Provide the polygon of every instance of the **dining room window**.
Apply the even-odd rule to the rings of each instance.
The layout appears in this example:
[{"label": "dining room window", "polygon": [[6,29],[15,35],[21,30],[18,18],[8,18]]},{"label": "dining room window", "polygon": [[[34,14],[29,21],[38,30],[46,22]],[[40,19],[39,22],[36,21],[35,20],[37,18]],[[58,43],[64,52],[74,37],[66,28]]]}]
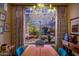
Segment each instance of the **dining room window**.
[{"label": "dining room window", "polygon": [[24,12],[23,10],[24,16],[24,44],[26,44],[30,42],[31,44],[31,42],[35,42],[36,40],[41,38],[42,40],[43,38],[46,43],[48,42],[48,37],[47,37],[49,33],[50,30],[50,32],[51,42],[55,41],[54,38],[55,40],[55,35],[56,21],[56,14],[57,16],[56,12],[56,8],[54,6],[52,9],[46,8],[48,7],[37,8],[33,8],[27,7],[29,8],[24,8]]}]

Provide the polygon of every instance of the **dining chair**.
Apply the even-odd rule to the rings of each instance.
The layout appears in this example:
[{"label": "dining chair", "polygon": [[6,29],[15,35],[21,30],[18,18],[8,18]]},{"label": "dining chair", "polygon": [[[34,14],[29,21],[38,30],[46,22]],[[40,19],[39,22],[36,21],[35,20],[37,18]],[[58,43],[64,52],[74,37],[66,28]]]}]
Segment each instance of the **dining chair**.
[{"label": "dining chair", "polygon": [[22,47],[20,47],[16,49],[16,56],[21,56],[22,52],[23,54],[24,48]]},{"label": "dining chair", "polygon": [[15,45],[7,45],[6,47],[6,51],[10,57],[12,55],[11,51],[15,48]]},{"label": "dining chair", "polygon": [[31,44],[33,45],[29,45],[22,54],[22,56],[59,56],[58,53],[54,50],[55,49],[50,46],[52,45],[43,45],[39,46],[41,45],[37,45]]},{"label": "dining chair", "polygon": [[61,56],[67,56],[68,55],[66,50],[62,48],[59,48],[58,50],[58,54]]}]

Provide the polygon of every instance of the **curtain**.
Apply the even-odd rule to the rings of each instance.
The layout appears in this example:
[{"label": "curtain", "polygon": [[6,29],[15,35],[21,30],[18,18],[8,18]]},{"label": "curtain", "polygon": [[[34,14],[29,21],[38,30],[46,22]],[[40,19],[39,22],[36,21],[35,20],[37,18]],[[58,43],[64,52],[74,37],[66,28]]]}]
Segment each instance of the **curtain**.
[{"label": "curtain", "polygon": [[62,42],[64,35],[65,32],[66,34],[67,30],[67,21],[66,12],[67,14],[66,6],[58,6],[57,9],[57,45],[58,49],[60,47],[62,47]]},{"label": "curtain", "polygon": [[14,46],[15,44],[15,48],[13,52],[15,55],[15,52],[14,52],[16,48],[21,47],[19,46],[23,46],[23,10],[21,6],[13,6],[12,13],[13,11],[12,16],[12,40],[11,41]]}]

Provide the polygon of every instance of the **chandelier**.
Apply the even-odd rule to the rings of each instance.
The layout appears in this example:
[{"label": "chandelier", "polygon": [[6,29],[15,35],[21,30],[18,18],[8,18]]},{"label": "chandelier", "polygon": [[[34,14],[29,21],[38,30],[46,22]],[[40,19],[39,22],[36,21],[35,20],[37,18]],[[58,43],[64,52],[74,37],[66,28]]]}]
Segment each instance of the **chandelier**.
[{"label": "chandelier", "polygon": [[55,9],[52,5],[53,4],[49,4],[47,7],[46,4],[40,3],[36,5],[34,5],[31,7],[31,11],[32,9],[41,8],[47,8],[48,10],[48,12],[53,12],[54,8]]}]

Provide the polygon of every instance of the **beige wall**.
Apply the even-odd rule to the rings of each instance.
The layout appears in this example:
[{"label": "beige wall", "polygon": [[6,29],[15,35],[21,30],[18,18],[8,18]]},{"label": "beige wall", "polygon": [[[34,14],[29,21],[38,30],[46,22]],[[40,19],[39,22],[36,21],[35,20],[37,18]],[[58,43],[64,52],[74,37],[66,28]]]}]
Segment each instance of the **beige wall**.
[{"label": "beige wall", "polygon": [[72,18],[79,17],[79,4],[71,4],[70,3],[69,8],[70,20]]},{"label": "beige wall", "polygon": [[10,28],[10,31],[4,33],[4,37],[5,39],[7,44],[10,44],[11,38],[11,21],[10,17],[11,17],[10,9],[10,5],[7,4],[7,18],[5,23],[9,24]]},{"label": "beige wall", "polygon": [[[3,36],[4,35],[0,33],[0,44],[4,43]],[[0,26],[4,25],[3,24],[1,20],[0,22]]]},{"label": "beige wall", "polygon": [[70,26],[70,19],[77,17],[79,17],[79,4],[75,3],[77,4],[69,4],[68,9],[68,32],[71,33]]},{"label": "beige wall", "polygon": [[[68,17],[69,15],[68,19],[69,17],[68,22],[68,28],[69,34],[71,32],[70,29],[70,19],[77,17],[79,17],[79,3],[77,4],[78,3],[74,4],[69,4],[68,9]],[[79,41],[79,36],[78,39]]]},{"label": "beige wall", "polygon": [[[0,44],[6,44],[4,43],[9,44],[10,43],[11,37],[11,31],[7,31],[9,32],[3,32],[3,34],[0,34]],[[11,28],[10,23],[11,23],[10,20],[10,13],[9,15],[10,12],[8,4],[5,4],[4,9],[5,9],[6,19],[5,21],[0,21],[0,25],[3,25],[3,27],[6,22]]]},{"label": "beige wall", "polygon": [[[3,33],[0,33],[0,44],[2,44],[6,43],[5,37],[4,39],[5,33],[3,29]],[[7,7],[6,6],[8,5],[4,4],[4,11],[2,7],[0,10],[0,12],[6,14],[6,9]],[[7,21],[1,21],[0,19],[0,27],[1,25],[4,29],[4,23]],[[5,9],[5,7],[6,7],[6,8]],[[6,20],[6,19],[5,18],[5,20]]]}]

